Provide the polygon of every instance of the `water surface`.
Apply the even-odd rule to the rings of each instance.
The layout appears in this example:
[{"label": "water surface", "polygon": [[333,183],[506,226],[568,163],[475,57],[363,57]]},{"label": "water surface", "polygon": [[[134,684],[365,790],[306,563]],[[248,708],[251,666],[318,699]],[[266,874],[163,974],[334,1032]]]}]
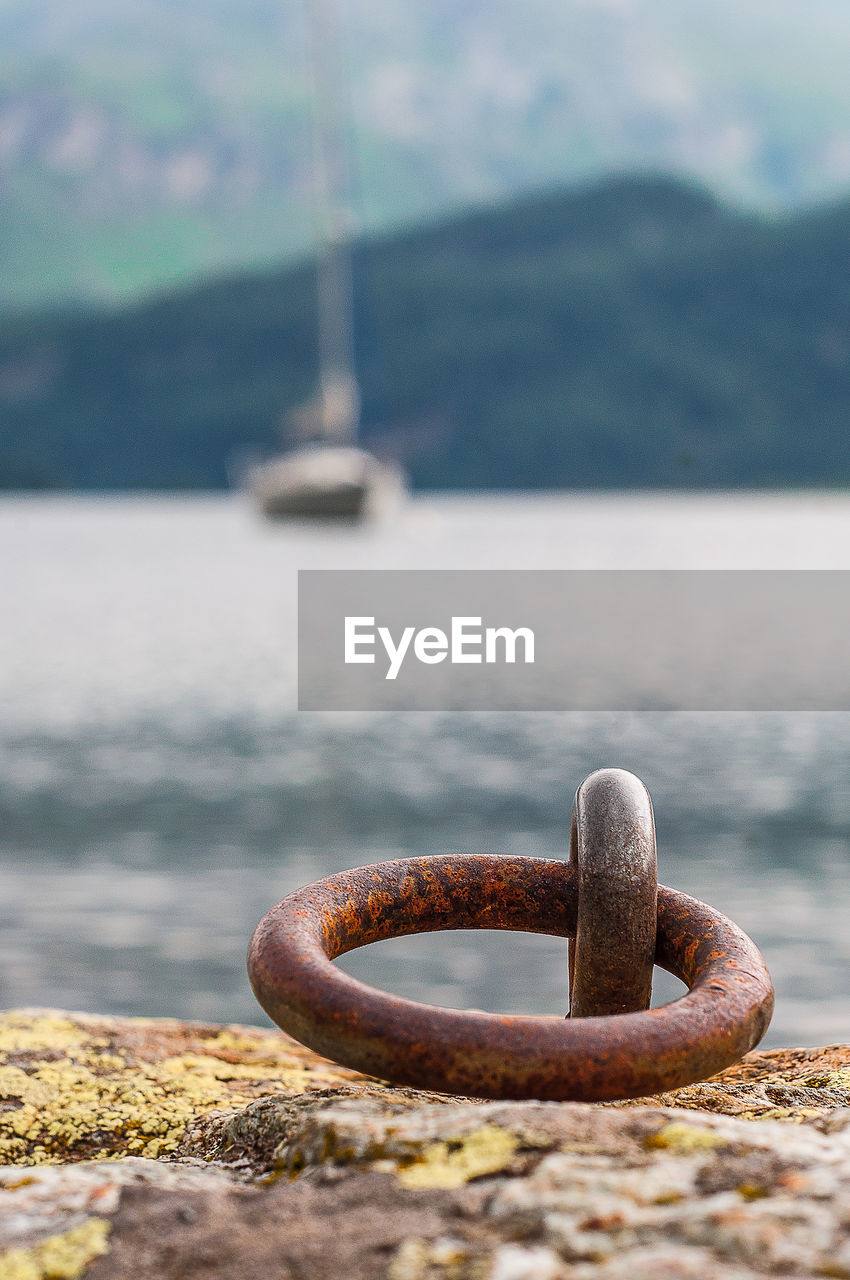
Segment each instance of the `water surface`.
[{"label": "water surface", "polygon": [[[298,568],[850,568],[850,499],[840,495],[567,496],[418,498],[392,523],[355,530],[271,526],[234,498],[8,499],[0,503],[0,850],[4,882],[0,911],[0,1002],[263,1023],[244,976],[244,951],[255,921],[283,892],[332,870],[390,857],[462,850],[564,856],[574,787],[594,767],[618,764],[643,776],[656,801],[662,881],[709,900],[754,935],[768,960],[779,994],[770,1043],[821,1043],[850,1038],[850,716],[739,714],[310,715],[295,712],[295,576]],[[401,940],[361,951],[340,961],[352,973],[405,994],[443,1004],[525,1012],[562,1012],[566,1004],[565,943],[535,936],[464,933]],[[658,997],[668,999],[676,984],[664,979]]]}]

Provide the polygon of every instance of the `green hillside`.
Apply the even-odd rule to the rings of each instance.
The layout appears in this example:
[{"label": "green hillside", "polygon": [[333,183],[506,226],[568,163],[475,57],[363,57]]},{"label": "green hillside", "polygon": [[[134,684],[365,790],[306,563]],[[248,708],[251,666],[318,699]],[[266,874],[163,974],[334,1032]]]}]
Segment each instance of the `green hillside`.
[{"label": "green hillside", "polygon": [[[634,178],[526,201],[410,234],[360,244],[355,265],[365,436],[376,448],[401,454],[419,487],[725,486],[850,483],[850,203],[780,221],[741,217],[701,191],[664,178]],[[58,485],[84,489],[222,487],[228,461],[250,446],[273,447],[284,412],[310,396],[315,379],[314,276],[308,265],[285,271],[227,279],[121,311],[34,315],[0,322],[0,476],[7,487]]]},{"label": "green hillside", "polygon": [[[454,210],[619,170],[654,169],[690,175],[753,207],[786,208],[833,196],[850,182],[850,16],[846,0],[702,0],[464,0],[338,0],[355,172],[354,213],[368,232],[418,223]],[[0,0],[0,308],[78,299],[126,300],[211,273],[268,265],[307,251],[311,238],[311,161],[306,0]]]}]

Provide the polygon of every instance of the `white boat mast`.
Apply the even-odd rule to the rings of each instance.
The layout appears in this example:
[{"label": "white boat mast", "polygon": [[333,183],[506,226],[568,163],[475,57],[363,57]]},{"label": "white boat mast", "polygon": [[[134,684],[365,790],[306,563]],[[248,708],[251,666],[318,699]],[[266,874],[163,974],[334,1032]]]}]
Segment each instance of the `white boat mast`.
[{"label": "white boat mast", "polygon": [[302,423],[311,436],[338,443],[353,444],[359,425],[360,397],[356,375],[353,326],[351,168],[346,126],[348,111],[339,22],[335,0],[307,0],[309,23],[312,106],[315,222],[317,230],[317,289],[319,380],[318,395],[307,414],[302,410],[298,417],[311,419]]}]

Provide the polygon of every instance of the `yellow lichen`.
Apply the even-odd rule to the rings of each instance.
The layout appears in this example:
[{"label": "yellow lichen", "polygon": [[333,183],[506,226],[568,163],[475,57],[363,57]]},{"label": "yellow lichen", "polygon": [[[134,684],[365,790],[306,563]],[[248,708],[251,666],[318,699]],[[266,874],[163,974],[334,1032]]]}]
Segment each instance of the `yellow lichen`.
[{"label": "yellow lichen", "polygon": [[0,1280],[77,1280],[90,1262],[108,1252],[109,1223],[104,1219],[92,1218],[65,1233],[52,1236],[31,1247],[15,1247],[0,1254]]},{"label": "yellow lichen", "polygon": [[757,1110],[747,1110],[736,1113],[737,1118],[748,1120],[773,1120],[795,1124],[802,1124],[811,1119],[819,1119],[824,1113],[824,1109],[815,1107],[774,1107]]},{"label": "yellow lichen", "polygon": [[13,1011],[3,1015],[0,1021],[0,1054],[40,1052],[46,1048],[65,1049],[94,1043],[93,1037],[68,1017],[46,1012],[31,1013]]},{"label": "yellow lichen", "polygon": [[387,1280],[421,1280],[428,1270],[430,1263],[431,1251],[429,1242],[421,1238],[413,1237],[407,1239],[402,1242],[390,1264],[387,1274]]},{"label": "yellow lichen", "polygon": [[738,1193],[745,1201],[752,1202],[767,1197],[769,1193],[768,1189],[760,1184],[747,1182],[740,1184],[737,1188]]},{"label": "yellow lichen", "polygon": [[[0,1016],[0,1126],[0,1164],[44,1164],[76,1159],[109,1158],[131,1155],[157,1158],[175,1151],[189,1122],[206,1111],[241,1107],[267,1092],[300,1093],[338,1083],[352,1074],[315,1058],[287,1038],[222,1030],[205,1038],[176,1023],[68,1017],[19,1011]],[[172,1052],[181,1045],[191,1046],[184,1052]]]},{"label": "yellow lichen", "polygon": [[[209,1056],[188,1053],[164,1060],[160,1065],[161,1069],[169,1075],[186,1080],[192,1079],[207,1086],[214,1082],[224,1082],[257,1079],[257,1063],[235,1063]],[[317,1070],[298,1065],[287,1068],[279,1067],[275,1074],[275,1080],[284,1088],[290,1087],[294,1091],[303,1091],[307,1082],[316,1078]]]},{"label": "yellow lichen", "polygon": [[850,1091],[850,1068],[829,1070],[825,1072],[811,1074],[794,1082],[797,1086],[829,1090]]},{"label": "yellow lichen", "polygon": [[424,1280],[438,1271],[448,1280],[472,1280],[473,1276],[482,1276],[490,1270],[489,1266],[469,1266],[470,1250],[451,1240],[439,1240],[434,1243],[418,1237],[411,1237],[402,1242],[391,1262],[387,1274],[387,1280]]},{"label": "yellow lichen", "polygon": [[708,1149],[727,1146],[729,1141],[710,1130],[680,1122],[674,1122],[666,1125],[654,1134],[648,1136],[643,1140],[646,1149],[663,1149],[675,1154],[685,1155]]},{"label": "yellow lichen", "polygon": [[495,1125],[485,1125],[455,1140],[441,1141],[429,1144],[415,1161],[397,1171],[399,1179],[408,1188],[458,1188],[472,1179],[503,1171],[509,1165],[517,1150],[518,1140],[515,1135]]},{"label": "yellow lichen", "polygon": [[240,1053],[257,1053],[257,1039],[246,1034],[225,1028],[206,1038],[205,1044],[211,1051],[230,1051]]}]

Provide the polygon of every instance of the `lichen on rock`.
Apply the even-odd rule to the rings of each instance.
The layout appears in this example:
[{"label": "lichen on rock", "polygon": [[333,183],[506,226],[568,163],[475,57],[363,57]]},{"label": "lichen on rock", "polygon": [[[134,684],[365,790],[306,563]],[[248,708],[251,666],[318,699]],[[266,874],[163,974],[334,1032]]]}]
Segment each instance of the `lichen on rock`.
[{"label": "lichen on rock", "polygon": [[107,1252],[110,1224],[102,1218],[90,1218],[64,1233],[48,1237],[29,1247],[14,1247],[0,1253],[0,1279],[5,1280],[77,1280],[91,1261]]},{"label": "lichen on rock", "polygon": [[510,1166],[519,1144],[517,1136],[505,1129],[493,1124],[483,1124],[462,1136],[449,1134],[445,1139],[424,1146],[411,1163],[402,1165],[397,1169],[398,1178],[404,1186],[415,1188],[457,1188],[474,1179],[502,1172]]},{"label": "lichen on rock", "polygon": [[390,1086],[327,1062],[279,1033],[255,1029],[24,1011],[0,1017],[0,1183],[0,1280],[121,1280],[138,1277],[261,1280],[309,1275],[316,1280],[604,1280],[750,1280],[767,1275],[850,1277],[850,1048],[759,1052],[710,1081],[655,1098],[606,1105],[474,1101]]},{"label": "lichen on rock", "polygon": [[[720,1073],[708,1081],[695,1084],[658,1096],[652,1100],[667,1105],[738,1115],[755,1119],[777,1119],[795,1122],[819,1120],[836,1109],[850,1107],[850,1051],[846,1045],[837,1044],[822,1048],[755,1051],[749,1054],[738,1064]],[[618,1106],[644,1105],[646,1098],[611,1104]]]},{"label": "lichen on rock", "polygon": [[232,1110],[267,1092],[298,1096],[360,1079],[355,1073],[322,1060],[282,1034],[247,1028],[218,1027],[164,1020],[125,1019],[24,1010],[0,1014],[0,1164],[32,1164],[135,1155],[159,1158],[175,1152],[189,1123],[196,1117],[216,1109]]}]

